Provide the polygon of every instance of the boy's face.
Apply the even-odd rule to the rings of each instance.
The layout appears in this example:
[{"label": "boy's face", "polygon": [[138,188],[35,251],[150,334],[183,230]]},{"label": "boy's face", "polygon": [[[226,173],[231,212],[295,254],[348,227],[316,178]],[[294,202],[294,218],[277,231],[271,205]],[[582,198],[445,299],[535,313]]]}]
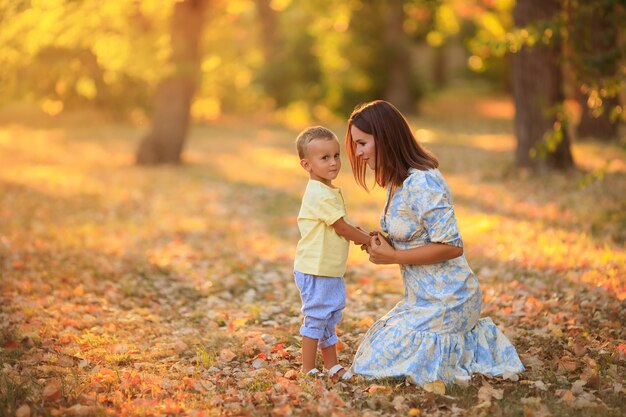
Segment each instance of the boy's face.
[{"label": "boy's face", "polygon": [[330,186],[332,181],[336,178],[341,167],[340,152],[338,140],[321,138],[322,139],[315,139],[309,143],[306,149],[305,157],[300,161],[303,168],[309,172],[310,178],[321,182]]}]

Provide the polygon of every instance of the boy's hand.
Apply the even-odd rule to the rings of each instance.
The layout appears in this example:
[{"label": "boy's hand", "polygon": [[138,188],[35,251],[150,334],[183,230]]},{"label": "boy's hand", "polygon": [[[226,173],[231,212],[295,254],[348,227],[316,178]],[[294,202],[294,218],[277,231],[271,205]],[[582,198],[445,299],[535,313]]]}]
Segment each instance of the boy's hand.
[{"label": "boy's hand", "polygon": [[393,246],[391,242],[391,241],[387,235],[382,233],[383,232],[375,231],[368,232],[370,237],[374,236],[378,236],[377,243],[380,244],[380,238],[384,239],[389,245]]},{"label": "boy's hand", "polygon": [[355,226],[356,228],[357,229],[362,232],[366,234],[371,235],[372,232],[368,232],[360,227],[361,226]]},{"label": "boy's hand", "polygon": [[[363,229],[359,226],[355,226],[356,230],[357,229],[365,235],[368,236],[372,236],[372,233],[375,233],[373,232],[369,232]],[[356,241],[355,240],[355,244],[359,244],[361,245],[361,249],[363,252],[363,250],[367,251],[366,246],[370,244],[368,243],[359,243]]]}]

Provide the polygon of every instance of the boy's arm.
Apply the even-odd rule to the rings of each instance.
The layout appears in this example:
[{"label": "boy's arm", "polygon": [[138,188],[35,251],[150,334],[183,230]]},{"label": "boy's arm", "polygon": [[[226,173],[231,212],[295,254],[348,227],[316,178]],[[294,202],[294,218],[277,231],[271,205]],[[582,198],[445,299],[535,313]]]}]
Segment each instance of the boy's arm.
[{"label": "boy's arm", "polygon": [[343,237],[348,240],[352,241],[358,244],[370,244],[370,238],[369,234],[351,225],[345,221],[343,217],[332,224],[332,226],[338,235]]}]

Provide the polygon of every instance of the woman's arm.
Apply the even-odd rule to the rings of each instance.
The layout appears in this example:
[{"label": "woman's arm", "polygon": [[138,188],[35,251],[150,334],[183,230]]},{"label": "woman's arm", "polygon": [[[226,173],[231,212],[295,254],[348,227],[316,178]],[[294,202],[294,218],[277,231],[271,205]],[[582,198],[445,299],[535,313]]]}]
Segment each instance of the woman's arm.
[{"label": "woman's arm", "polygon": [[343,217],[338,220],[332,224],[332,226],[337,234],[345,238],[346,239],[362,245],[370,243],[370,238],[369,234],[346,222]]},{"label": "woman's arm", "polygon": [[368,250],[370,257],[370,261],[376,264],[426,265],[435,264],[461,256],[463,253],[463,248],[440,243],[432,243],[416,248],[404,250],[396,250],[381,236],[372,236]]}]

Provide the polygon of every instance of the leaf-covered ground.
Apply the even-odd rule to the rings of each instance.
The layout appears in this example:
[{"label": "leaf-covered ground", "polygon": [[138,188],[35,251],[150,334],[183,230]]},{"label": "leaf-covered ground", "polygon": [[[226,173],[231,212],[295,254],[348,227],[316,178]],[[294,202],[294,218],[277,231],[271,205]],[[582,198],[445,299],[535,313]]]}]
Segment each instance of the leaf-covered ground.
[{"label": "leaf-covered ground", "polygon": [[[516,380],[476,376],[468,386],[445,386],[435,383],[423,389],[394,380],[336,383],[299,377],[299,298],[290,272],[298,233],[295,220],[306,177],[293,153],[295,131],[244,119],[194,128],[188,143],[185,166],[141,169],[132,165],[133,152],[144,129],[122,125],[79,121],[31,124],[3,123],[0,135],[0,415],[24,417],[39,415],[205,416],[238,415],[273,416],[492,415],[515,416],[624,415],[626,364],[626,249],[626,151],[615,144],[579,143],[573,148],[580,170],[563,175],[534,176],[512,170],[511,104],[498,99],[445,96],[425,107],[421,117],[412,121],[419,138],[438,155],[454,196],[468,260],[480,279],[484,296],[483,315],[490,315],[515,344],[528,370]],[[340,327],[340,359],[347,365],[367,327],[402,298],[402,282],[396,266],[373,266],[355,246],[349,260],[347,309]],[[350,219],[368,229],[376,228],[384,197],[380,188],[368,193],[357,188],[345,163],[338,184],[344,188]],[[343,136],[343,125],[331,126]]]}]

